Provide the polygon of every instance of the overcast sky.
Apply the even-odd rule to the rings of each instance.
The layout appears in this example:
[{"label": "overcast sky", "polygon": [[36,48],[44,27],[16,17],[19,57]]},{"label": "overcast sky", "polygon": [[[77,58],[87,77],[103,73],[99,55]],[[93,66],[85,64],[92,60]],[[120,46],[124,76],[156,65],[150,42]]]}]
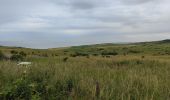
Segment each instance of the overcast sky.
[{"label": "overcast sky", "polygon": [[76,45],[93,44],[97,43],[122,42],[127,42],[150,41],[155,40],[170,39],[170,0],[0,0],[0,45],[21,46],[35,48],[44,48],[59,47]]}]

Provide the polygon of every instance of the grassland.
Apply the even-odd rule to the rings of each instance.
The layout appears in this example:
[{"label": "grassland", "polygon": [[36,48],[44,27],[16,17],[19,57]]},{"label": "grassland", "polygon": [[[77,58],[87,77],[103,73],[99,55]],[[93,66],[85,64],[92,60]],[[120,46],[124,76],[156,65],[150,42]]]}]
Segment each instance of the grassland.
[{"label": "grassland", "polygon": [[170,100],[170,41],[164,40],[165,41],[143,43],[121,44],[104,44],[96,45],[80,46],[65,48],[49,49],[45,50],[20,48],[0,47],[0,49],[5,55],[10,55],[11,51],[14,50],[18,52],[24,51],[27,55],[24,61],[29,61],[33,64],[29,66],[18,66],[16,61],[6,60],[0,61],[0,100],[16,100],[20,99],[27,100]]}]

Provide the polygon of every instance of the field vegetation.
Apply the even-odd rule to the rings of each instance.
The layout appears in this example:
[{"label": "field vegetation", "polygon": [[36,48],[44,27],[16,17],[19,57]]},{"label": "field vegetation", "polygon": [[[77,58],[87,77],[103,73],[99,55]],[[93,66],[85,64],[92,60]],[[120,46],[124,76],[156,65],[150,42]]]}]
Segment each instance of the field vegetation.
[{"label": "field vegetation", "polygon": [[[63,48],[43,49],[45,50],[39,49],[20,48],[12,47],[0,47],[0,100],[170,100],[170,40],[163,40],[165,41],[151,42],[138,43],[124,44],[103,44],[80,46]],[[23,61],[28,61],[33,63],[28,66],[18,66],[17,63]]]}]

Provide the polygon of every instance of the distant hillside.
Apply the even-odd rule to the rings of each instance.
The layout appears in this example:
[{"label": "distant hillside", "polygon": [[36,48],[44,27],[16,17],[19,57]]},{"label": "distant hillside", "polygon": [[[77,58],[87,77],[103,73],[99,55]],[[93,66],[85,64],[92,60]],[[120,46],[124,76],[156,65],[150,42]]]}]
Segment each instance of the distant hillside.
[{"label": "distant hillside", "polygon": [[116,43],[118,44],[110,43],[97,44],[89,45],[75,46],[64,48],[60,48],[42,49],[33,49],[17,47],[14,47],[0,46],[0,51],[2,51],[8,54],[13,50],[20,52],[23,51],[28,55],[31,56],[39,56],[43,57],[54,56],[52,57],[59,56],[74,56],[72,57],[79,56],[87,56],[91,55],[96,56],[103,55],[101,56],[112,55],[112,56],[119,55],[170,55],[170,40],[164,40],[160,41],[145,42],[131,43]]},{"label": "distant hillside", "polygon": [[[120,46],[135,45],[150,44],[162,44],[166,43],[164,44],[170,43],[170,39],[166,39],[166,40],[157,41],[143,42],[129,43],[104,43],[98,44],[84,45],[76,46],[61,48],[49,48],[49,50],[52,49],[53,50],[58,49],[56,50],[60,49],[64,49],[68,48],[66,49],[71,48],[81,48],[96,47],[105,47],[116,46]],[[29,49],[31,48],[19,47],[15,46],[17,47],[14,46],[4,46],[7,44],[2,45],[2,42],[0,45],[0,49],[4,48],[2,49],[6,48],[4,49]]]},{"label": "distant hillside", "polygon": [[165,39],[167,40],[158,41],[158,43],[170,43],[170,39]]},{"label": "distant hillside", "polygon": [[72,46],[72,48],[81,47],[81,48],[92,47],[103,47],[116,46],[122,46],[133,45],[137,45],[150,44],[162,44],[166,43],[164,44],[170,43],[170,39],[166,39],[166,40],[155,41],[143,42],[138,42],[132,43],[134,42],[128,43],[108,43],[98,44],[86,45],[76,46]]}]

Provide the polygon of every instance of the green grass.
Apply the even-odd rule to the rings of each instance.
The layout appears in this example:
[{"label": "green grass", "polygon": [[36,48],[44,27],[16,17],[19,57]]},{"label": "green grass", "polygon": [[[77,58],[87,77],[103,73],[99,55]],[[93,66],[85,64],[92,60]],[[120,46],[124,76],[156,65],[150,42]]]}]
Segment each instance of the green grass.
[{"label": "green grass", "polygon": [[[9,61],[0,61],[0,100],[16,100],[20,99],[29,100],[170,100],[170,58],[169,54],[165,54],[166,50],[170,50],[169,48],[169,44],[163,43],[164,44],[152,43],[141,44],[131,45],[99,45],[67,48],[59,49],[40,50],[26,49],[20,48],[15,50],[27,52],[27,56],[26,61],[31,61],[33,64],[27,68],[23,66],[18,66],[17,62]],[[119,55],[109,55],[109,57],[103,57],[101,51],[116,51]],[[70,53],[71,54],[77,52],[86,53],[90,56],[84,56],[70,57]],[[11,49],[7,48],[3,48],[2,51],[9,54]],[[139,52],[129,52],[131,50],[141,51]],[[98,54],[98,56],[92,55],[94,54]],[[68,60],[64,60],[67,56]],[[42,55],[47,53],[47,56]],[[123,54],[128,51],[126,55]]]}]

